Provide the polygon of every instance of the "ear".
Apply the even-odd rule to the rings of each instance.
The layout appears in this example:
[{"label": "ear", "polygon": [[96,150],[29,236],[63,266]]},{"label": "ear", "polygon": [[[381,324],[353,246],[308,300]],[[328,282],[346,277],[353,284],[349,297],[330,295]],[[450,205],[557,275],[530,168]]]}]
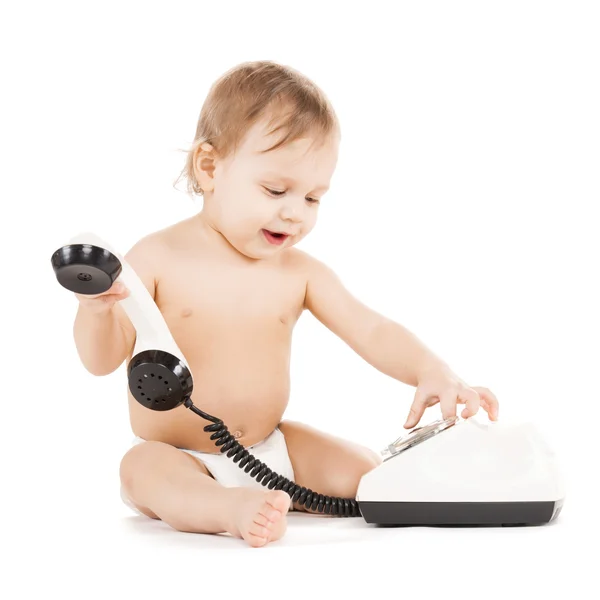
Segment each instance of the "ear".
[{"label": "ear", "polygon": [[194,158],[194,173],[197,181],[204,192],[208,192],[213,191],[214,187],[215,151],[213,146],[206,142],[200,145],[197,149]]}]

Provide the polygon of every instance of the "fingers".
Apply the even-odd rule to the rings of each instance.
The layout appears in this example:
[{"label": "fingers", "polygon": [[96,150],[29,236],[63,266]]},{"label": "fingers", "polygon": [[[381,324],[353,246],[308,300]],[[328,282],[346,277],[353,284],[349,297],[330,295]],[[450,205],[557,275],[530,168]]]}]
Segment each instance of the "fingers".
[{"label": "fingers", "polygon": [[115,281],[109,289],[102,293],[93,295],[89,294],[75,294],[78,298],[85,299],[93,300],[99,298],[109,296],[122,296],[129,293],[129,290],[119,281]]},{"label": "fingers", "polygon": [[109,296],[113,296],[117,301],[125,298],[129,296],[130,292],[128,288],[126,288],[124,284],[120,283],[116,283],[109,289],[106,295]]},{"label": "fingers", "polygon": [[443,419],[447,419],[456,416],[457,392],[450,389],[444,393],[440,394],[440,406],[442,413]]},{"label": "fingers", "polygon": [[[490,420],[494,421],[498,421],[499,403],[495,395],[488,389],[484,387],[475,386],[471,388],[465,388],[460,394],[457,400],[458,404],[466,404],[466,407],[461,414],[462,418],[467,418],[473,416],[477,413],[478,407],[482,407],[487,413]],[[479,398],[478,405],[476,405],[473,391],[477,394]]]},{"label": "fingers", "polygon": [[499,407],[499,403],[495,395],[488,389],[484,387],[472,387],[479,395],[481,400],[481,404],[487,412],[490,419],[494,421],[498,419]]},{"label": "fingers", "polygon": [[417,388],[410,410],[407,420],[404,425],[405,428],[411,428],[415,426],[419,421],[422,416],[426,406],[427,394],[421,389]]},{"label": "fingers", "polygon": [[480,407],[480,397],[478,393],[475,389],[468,387],[464,387],[459,393],[459,398],[465,402],[466,406],[460,415],[465,419],[470,417],[476,415]]},{"label": "fingers", "polygon": [[470,387],[463,384],[454,389],[450,388],[441,394],[434,396],[422,388],[417,388],[408,417],[404,425],[407,429],[416,426],[422,417],[426,408],[433,405],[439,400],[443,419],[448,419],[456,416],[456,404],[466,404],[460,415],[465,419],[476,415],[481,406],[485,409],[490,419],[494,421],[498,419],[499,404],[497,398],[489,389],[482,387]]},{"label": "fingers", "polygon": [[98,298],[103,296],[114,295],[122,295],[126,290],[124,284],[119,281],[115,281],[109,289],[104,292],[100,294],[92,295],[86,295],[87,298],[92,299]]},{"label": "fingers", "polygon": [[93,295],[74,293],[81,305],[82,305],[97,312],[103,312],[109,309],[117,302],[126,298],[130,295],[130,292],[123,283],[116,281],[109,289],[102,293]]},{"label": "fingers", "polygon": [[443,419],[451,418],[456,416],[456,404],[465,404],[466,406],[461,413],[461,417],[465,419],[476,415],[482,403],[479,395],[475,389],[466,387],[457,391],[448,391],[440,396],[440,405]]}]

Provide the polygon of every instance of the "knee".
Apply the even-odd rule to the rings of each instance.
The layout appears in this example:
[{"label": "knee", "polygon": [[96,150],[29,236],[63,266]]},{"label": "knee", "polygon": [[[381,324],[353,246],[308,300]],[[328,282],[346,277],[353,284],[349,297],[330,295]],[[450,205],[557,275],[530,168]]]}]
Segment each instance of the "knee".
[{"label": "knee", "polygon": [[156,452],[160,450],[160,446],[165,445],[161,442],[149,441],[145,441],[130,448],[125,454],[121,460],[119,468],[119,474],[121,483],[124,489],[129,492],[136,475],[144,471],[144,464],[148,462]]},{"label": "knee", "polygon": [[365,451],[361,457],[357,460],[356,467],[358,479],[362,478],[362,476],[366,474],[378,466],[382,463],[382,457],[373,451],[365,447]]},{"label": "knee", "polygon": [[365,447],[365,451],[354,458],[352,466],[342,479],[345,479],[343,487],[355,494],[362,478],[365,475],[381,464],[382,460],[376,453]]},{"label": "knee", "polygon": [[367,472],[377,467],[382,464],[383,460],[382,455],[368,448],[367,447],[366,457],[367,465],[370,465]]},{"label": "knee", "polygon": [[154,446],[162,443],[149,441],[134,446],[128,450],[121,460],[119,470],[121,486],[121,496],[126,504],[132,504],[135,509],[141,513],[153,519],[159,520],[159,517],[152,511],[144,505],[138,502],[139,488],[139,484],[140,480],[143,482],[143,476],[140,478],[140,474],[147,474],[147,469],[144,469],[144,465],[148,464],[148,459],[152,460],[152,455],[156,453]]},{"label": "knee", "polygon": [[382,461],[378,455],[369,449],[365,449],[365,452],[353,457],[352,462],[345,471],[340,471],[331,477],[336,491],[335,495],[347,497],[355,497],[362,477],[375,468],[380,465]]}]

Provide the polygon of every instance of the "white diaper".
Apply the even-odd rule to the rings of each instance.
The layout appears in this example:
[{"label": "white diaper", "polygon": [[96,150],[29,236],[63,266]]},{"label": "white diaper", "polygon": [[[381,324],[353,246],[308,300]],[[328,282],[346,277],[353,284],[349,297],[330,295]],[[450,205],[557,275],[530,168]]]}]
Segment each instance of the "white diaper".
[{"label": "white diaper", "polygon": [[[181,448],[179,449],[199,459],[218,483],[226,487],[254,487],[266,490],[269,488],[260,483],[242,468],[225,453],[207,453]],[[293,481],[294,477],[293,467],[290,460],[284,435],[278,427],[263,440],[246,448],[250,454],[261,461],[272,471]],[[121,489],[121,498],[126,505],[139,514],[137,510]],[[133,439],[132,447],[146,440],[137,436]]]}]

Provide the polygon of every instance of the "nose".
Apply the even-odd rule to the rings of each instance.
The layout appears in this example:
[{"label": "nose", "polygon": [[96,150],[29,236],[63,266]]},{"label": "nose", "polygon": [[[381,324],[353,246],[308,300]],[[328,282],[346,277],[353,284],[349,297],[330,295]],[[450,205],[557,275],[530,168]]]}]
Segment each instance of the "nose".
[{"label": "nose", "polygon": [[299,224],[302,220],[302,211],[296,204],[292,202],[288,202],[283,204],[280,211],[280,217],[282,220],[291,221]]}]

